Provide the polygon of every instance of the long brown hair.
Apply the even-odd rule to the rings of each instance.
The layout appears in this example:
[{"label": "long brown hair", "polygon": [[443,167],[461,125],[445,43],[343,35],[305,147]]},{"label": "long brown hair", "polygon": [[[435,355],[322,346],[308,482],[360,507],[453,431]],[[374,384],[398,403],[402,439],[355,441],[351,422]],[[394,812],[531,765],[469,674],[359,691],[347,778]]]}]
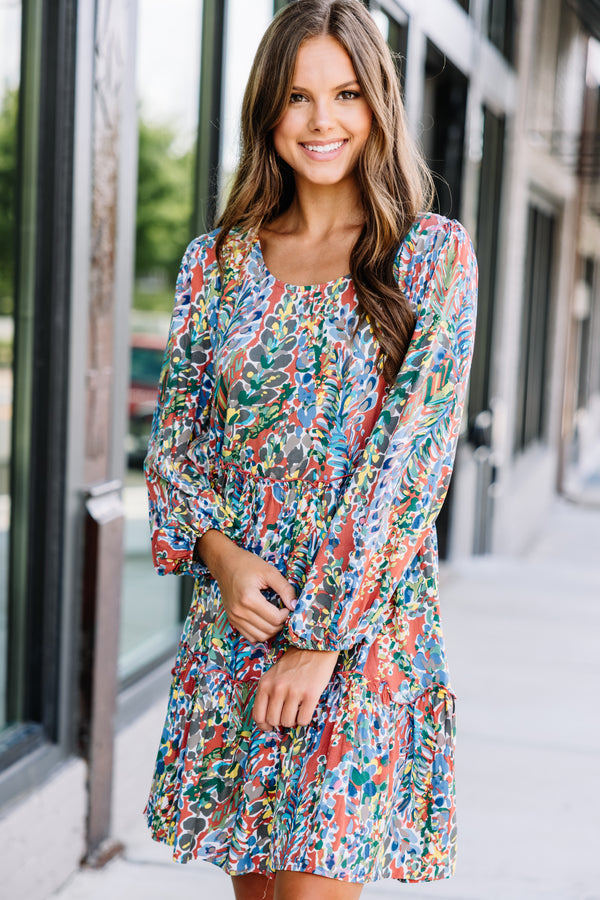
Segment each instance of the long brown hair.
[{"label": "long brown hair", "polygon": [[275,17],[259,44],[244,96],[241,125],[241,158],[225,210],[219,220],[220,230],[215,247],[220,261],[225,239],[232,228],[255,229],[274,220],[289,207],[295,194],[294,172],[275,152],[272,132],[288,108],[298,51],[304,40],[326,34],[337,40],[350,57],[362,92],[373,113],[372,130],[355,168],[366,220],[351,252],[350,268],[358,303],[359,325],[367,318],[381,347],[383,376],[392,384],[399,370],[414,329],[414,315],[395,278],[394,263],[398,248],[419,213],[431,207],[432,178],[409,134],[396,69],[388,47],[374,21],[360,0],[295,0]]}]

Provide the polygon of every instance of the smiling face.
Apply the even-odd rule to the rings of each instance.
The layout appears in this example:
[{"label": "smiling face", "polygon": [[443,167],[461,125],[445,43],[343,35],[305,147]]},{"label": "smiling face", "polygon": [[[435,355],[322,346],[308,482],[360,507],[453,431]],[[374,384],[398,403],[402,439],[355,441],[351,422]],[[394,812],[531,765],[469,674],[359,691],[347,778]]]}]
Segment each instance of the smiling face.
[{"label": "smiling face", "polygon": [[296,180],[318,185],[336,185],[353,176],[359,155],[369,136],[373,114],[362,94],[350,57],[339,43],[331,36],[319,36],[305,41],[298,51],[292,89],[287,110],[273,130],[274,147],[279,155],[294,171]]}]

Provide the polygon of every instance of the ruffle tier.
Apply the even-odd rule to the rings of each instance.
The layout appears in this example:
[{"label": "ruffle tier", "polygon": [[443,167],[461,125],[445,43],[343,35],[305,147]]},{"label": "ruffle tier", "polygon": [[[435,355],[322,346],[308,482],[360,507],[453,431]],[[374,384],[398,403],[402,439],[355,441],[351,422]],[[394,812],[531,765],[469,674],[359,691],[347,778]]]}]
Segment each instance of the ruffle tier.
[{"label": "ruffle tier", "polygon": [[295,870],[364,883],[388,877],[406,881],[434,880],[453,874],[456,839],[453,770],[454,724],[454,696],[443,684],[430,687],[408,703],[396,703],[385,684],[374,684],[364,674],[337,671],[323,694],[309,726],[263,733],[252,722],[252,707],[258,679],[238,680],[213,665],[211,658],[182,646],[175,670],[167,716],[146,814],[153,838],[172,846],[174,859],[183,863],[199,857],[216,864],[230,874]]}]

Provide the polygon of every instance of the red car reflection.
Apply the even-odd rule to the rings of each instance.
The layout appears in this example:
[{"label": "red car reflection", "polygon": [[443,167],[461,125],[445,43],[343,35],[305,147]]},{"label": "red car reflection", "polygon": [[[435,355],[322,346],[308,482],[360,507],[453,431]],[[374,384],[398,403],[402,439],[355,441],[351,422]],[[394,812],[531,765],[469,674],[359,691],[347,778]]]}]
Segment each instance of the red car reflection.
[{"label": "red car reflection", "polygon": [[161,336],[152,334],[134,333],[131,338],[129,402],[129,425],[127,439],[127,452],[129,465],[137,467],[141,466],[147,451],[153,414],[157,396],[157,388],[164,355],[165,339]]}]

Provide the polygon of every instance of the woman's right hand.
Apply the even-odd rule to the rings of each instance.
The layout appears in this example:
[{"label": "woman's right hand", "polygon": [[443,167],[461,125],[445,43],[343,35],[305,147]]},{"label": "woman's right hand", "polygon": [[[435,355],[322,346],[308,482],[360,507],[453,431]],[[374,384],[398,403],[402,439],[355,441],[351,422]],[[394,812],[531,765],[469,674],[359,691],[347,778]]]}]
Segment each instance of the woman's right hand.
[{"label": "woman's right hand", "polygon": [[[216,529],[209,529],[197,542],[196,551],[218,584],[226,614],[230,624],[251,643],[268,640],[276,635],[283,627],[290,611],[294,609],[296,600],[294,588],[276,568],[255,554],[241,548]],[[285,608],[279,609],[267,600],[261,591],[273,590],[282,600]]]}]

